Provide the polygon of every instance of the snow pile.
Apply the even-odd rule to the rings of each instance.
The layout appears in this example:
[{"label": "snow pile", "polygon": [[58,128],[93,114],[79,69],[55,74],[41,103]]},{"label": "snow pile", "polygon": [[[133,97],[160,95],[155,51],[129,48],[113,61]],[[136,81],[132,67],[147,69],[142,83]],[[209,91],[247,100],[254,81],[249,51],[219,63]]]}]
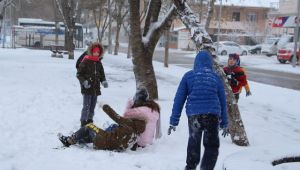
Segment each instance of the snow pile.
[{"label": "snow pile", "polygon": [[[79,118],[82,106],[82,98],[78,81],[76,77],[75,60],[51,58],[51,51],[20,49],[14,50],[8,49],[0,49],[0,87],[2,96],[0,100],[0,128],[1,134],[0,147],[0,170],[16,169],[29,170],[51,170],[56,169],[97,170],[101,169],[112,170],[118,169],[129,170],[181,170],[185,165],[186,150],[188,135],[187,119],[183,112],[177,131],[170,136],[164,135],[160,140],[156,141],[153,145],[135,152],[131,151],[120,153],[105,151],[98,151],[91,148],[80,148],[75,146],[65,149],[52,149],[61,146],[56,136],[58,132],[69,134],[79,128],[80,124]],[[300,125],[299,104],[300,92],[256,83],[250,82],[251,89],[253,96],[246,98],[243,92],[239,103],[242,116],[250,143],[250,147],[239,147],[231,143],[229,137],[221,139],[220,155],[215,169],[220,170],[223,166],[230,170],[260,169],[269,170],[300,170],[300,163],[285,164],[274,167],[270,164],[272,160],[288,155],[300,155],[299,143],[300,139]],[[104,54],[103,63],[109,85],[107,89],[102,89],[102,95],[97,100],[110,104],[119,114],[123,112],[127,99],[135,94],[135,81],[132,69],[132,62],[123,54],[116,56]],[[180,67],[172,66],[164,68],[162,63],[154,63],[159,89],[159,103],[161,107],[162,127],[163,132],[167,131],[174,96],[181,76],[188,70]],[[97,107],[95,115],[95,123],[101,127],[113,122]],[[74,54],[78,57],[82,52],[78,51]]]}]

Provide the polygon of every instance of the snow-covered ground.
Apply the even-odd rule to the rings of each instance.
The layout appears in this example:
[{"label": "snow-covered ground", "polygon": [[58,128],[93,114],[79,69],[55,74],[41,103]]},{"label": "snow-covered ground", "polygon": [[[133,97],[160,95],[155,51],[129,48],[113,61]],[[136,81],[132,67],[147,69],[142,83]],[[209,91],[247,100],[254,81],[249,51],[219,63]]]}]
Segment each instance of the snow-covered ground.
[{"label": "snow-covered ground", "polygon": [[[266,70],[270,70],[284,72],[292,73],[296,74],[300,74],[300,66],[298,65],[295,66],[297,67],[293,67],[290,63],[284,64],[280,64],[276,57],[277,56],[266,57],[268,56],[262,55],[247,55],[243,56],[240,56],[241,61],[241,65],[247,68],[247,67],[264,69]],[[219,61],[223,64],[226,64],[228,59],[228,54],[227,56],[223,56],[219,55],[218,57]],[[184,56],[187,57],[195,58],[196,55],[194,54],[188,54]]]},{"label": "snow-covered ground", "polygon": [[[81,170],[114,170],[118,169],[129,170],[182,170],[185,165],[186,150],[188,135],[187,121],[184,111],[176,132],[169,136],[164,133],[163,137],[151,146],[134,152],[128,151],[121,153],[95,150],[88,148],[71,147],[66,149],[52,149],[61,146],[56,136],[58,132],[69,134],[79,128],[80,124],[79,120],[82,104],[82,98],[78,81],[76,77],[75,60],[51,58],[49,51],[21,49],[0,49],[0,92],[1,96],[0,101],[0,129],[1,135],[0,146],[0,170],[54,170],[72,169]],[[220,155],[215,169],[220,170],[223,166],[230,170],[300,170],[300,163],[283,164],[275,167],[271,165],[272,160],[286,156],[300,155],[300,114],[299,104],[300,92],[282,88],[250,82],[253,95],[247,98],[242,93],[239,105],[250,143],[250,147],[240,147],[232,144],[230,138],[221,138]],[[109,103],[119,114],[123,112],[127,99],[135,93],[135,83],[131,60],[124,55],[115,56],[106,54],[103,63],[110,88],[102,89],[103,96],[98,97],[98,101]],[[169,119],[171,112],[173,99],[180,79],[187,69],[171,65],[169,68],[164,68],[162,64],[154,62],[159,90],[159,103],[161,107],[162,123],[163,132],[167,131]],[[102,128],[113,122],[97,107],[95,115],[95,123]],[[82,52],[77,50],[76,57]]]}]

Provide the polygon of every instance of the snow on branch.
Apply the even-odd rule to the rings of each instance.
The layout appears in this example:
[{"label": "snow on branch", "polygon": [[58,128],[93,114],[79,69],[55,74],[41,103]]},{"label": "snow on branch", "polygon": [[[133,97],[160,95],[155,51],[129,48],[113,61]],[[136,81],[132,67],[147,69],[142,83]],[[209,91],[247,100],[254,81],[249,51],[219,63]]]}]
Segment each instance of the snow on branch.
[{"label": "snow on branch", "polygon": [[185,26],[190,30],[191,35],[191,39],[195,42],[197,49],[198,50],[203,49],[207,49],[214,54],[215,54],[215,50],[213,46],[212,47],[213,42],[209,35],[206,31],[204,26],[199,22],[197,17],[196,16],[192,11],[186,2],[182,1],[178,0],[180,1],[173,0],[174,3],[178,9],[177,12]]},{"label": "snow on branch", "polygon": [[172,5],[168,12],[164,17],[162,20],[155,22],[151,24],[149,30],[146,35],[147,36],[143,37],[143,43],[146,47],[150,41],[151,42],[152,42],[151,39],[156,36],[153,35],[159,32],[157,31],[159,31],[165,27],[166,27],[169,21],[172,17],[173,16],[174,16],[176,8],[175,5]]}]

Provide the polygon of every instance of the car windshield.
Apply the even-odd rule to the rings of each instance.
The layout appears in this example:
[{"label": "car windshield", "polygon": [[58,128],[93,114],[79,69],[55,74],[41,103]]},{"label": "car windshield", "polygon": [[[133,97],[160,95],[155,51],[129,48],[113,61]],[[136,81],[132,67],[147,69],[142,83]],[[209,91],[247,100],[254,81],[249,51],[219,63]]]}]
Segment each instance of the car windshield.
[{"label": "car windshield", "polygon": [[277,38],[268,38],[270,39],[265,39],[267,40],[263,43],[271,45],[277,41],[279,39]]}]

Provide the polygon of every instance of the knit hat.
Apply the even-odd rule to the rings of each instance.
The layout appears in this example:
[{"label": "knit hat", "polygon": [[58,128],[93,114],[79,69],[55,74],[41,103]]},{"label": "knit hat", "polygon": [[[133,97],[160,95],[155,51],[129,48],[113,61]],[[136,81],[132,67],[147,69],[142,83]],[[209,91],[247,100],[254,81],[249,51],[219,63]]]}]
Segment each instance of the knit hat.
[{"label": "knit hat", "polygon": [[95,47],[92,49],[92,53],[98,52],[100,55],[101,51],[99,47]]},{"label": "knit hat", "polygon": [[234,53],[230,54],[229,53],[229,58],[234,58],[232,59],[236,60],[236,65],[239,66],[240,66],[240,58],[238,54]]},{"label": "knit hat", "polygon": [[143,103],[149,100],[149,96],[148,92],[145,87],[140,87],[142,88],[138,89],[133,99],[134,103]]}]

